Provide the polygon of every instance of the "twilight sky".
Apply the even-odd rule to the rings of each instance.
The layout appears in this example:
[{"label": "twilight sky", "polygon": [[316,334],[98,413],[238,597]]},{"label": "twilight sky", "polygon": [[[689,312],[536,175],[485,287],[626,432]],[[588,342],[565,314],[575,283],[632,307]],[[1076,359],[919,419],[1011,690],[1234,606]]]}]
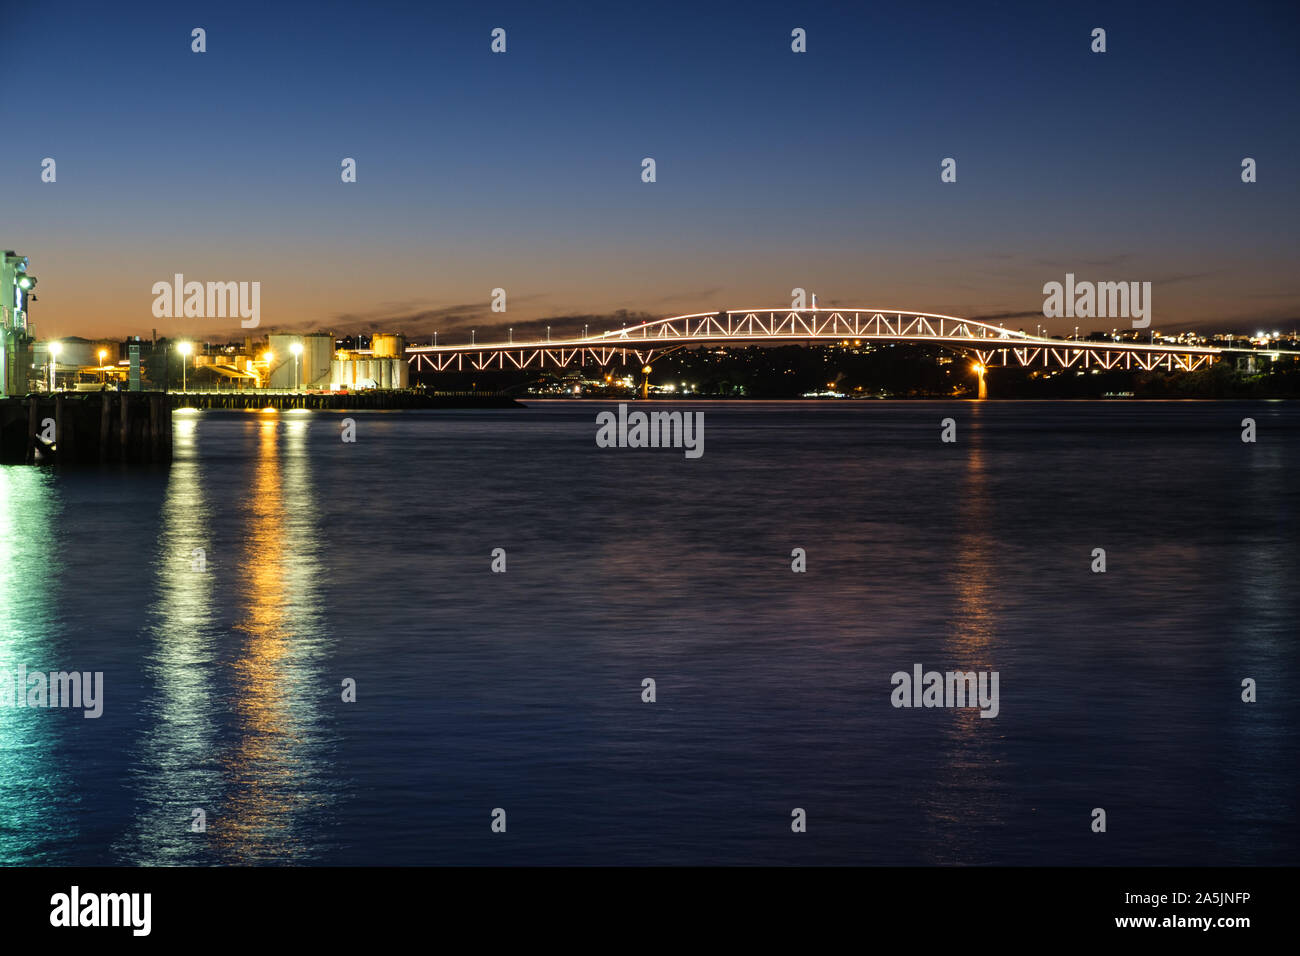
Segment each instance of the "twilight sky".
[{"label": "twilight sky", "polygon": [[[1042,320],[1043,283],[1064,278],[1152,281],[1154,328],[1291,329],[1300,323],[1300,14],[1294,4],[1099,3],[975,4],[656,3],[603,8],[597,3],[7,4],[0,39],[0,70],[13,116],[0,159],[0,245],[29,256],[40,284],[32,315],[39,336],[158,334],[220,339],[242,335],[237,319],[154,319],[152,284],[171,279],[261,281],[261,329],[393,330],[454,343],[490,326],[602,329],[616,310],[659,316],[714,309],[788,306],[795,285],[817,292],[820,303],[1003,318],[1009,326],[1071,331],[1076,319]],[[487,311],[491,288],[509,293],[506,315]],[[490,53],[490,30],[507,29],[508,52]],[[1090,53],[1092,28],[1106,28],[1108,53]],[[1259,182],[1241,183],[1241,159],[1257,159]],[[357,159],[358,182],[340,183],[342,158]],[[191,53],[191,28],[207,29],[207,53]],[[791,53],[792,28],[807,29],[808,53]],[[943,158],[957,159],[957,183],[939,182]],[[42,158],[57,160],[57,183],[40,182]],[[641,182],[641,158],[655,158],[658,182]]]}]

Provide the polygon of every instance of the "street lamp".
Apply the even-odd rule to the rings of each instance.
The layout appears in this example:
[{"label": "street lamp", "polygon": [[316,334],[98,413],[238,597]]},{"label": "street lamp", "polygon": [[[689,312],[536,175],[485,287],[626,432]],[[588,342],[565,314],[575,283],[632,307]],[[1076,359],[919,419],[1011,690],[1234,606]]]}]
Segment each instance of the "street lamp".
[{"label": "street lamp", "polygon": [[50,392],[56,391],[56,362],[57,356],[61,353],[62,347],[60,342],[55,341],[49,343],[48,348],[50,356]]},{"label": "street lamp", "polygon": [[294,385],[295,391],[299,386],[299,358],[304,348],[300,342],[295,341],[290,345],[290,350],[294,356],[295,362],[294,370],[295,374],[294,379]]},{"label": "street lamp", "polygon": [[178,350],[182,357],[182,373],[183,379],[182,392],[187,392],[187,372],[188,358],[192,351],[192,345],[188,342],[181,342],[178,346]]}]

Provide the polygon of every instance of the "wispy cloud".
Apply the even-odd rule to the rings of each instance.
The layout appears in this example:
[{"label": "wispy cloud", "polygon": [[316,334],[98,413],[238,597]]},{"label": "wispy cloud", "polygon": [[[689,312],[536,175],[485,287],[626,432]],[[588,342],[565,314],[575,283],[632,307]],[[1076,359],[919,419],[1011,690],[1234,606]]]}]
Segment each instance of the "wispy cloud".
[{"label": "wispy cloud", "polygon": [[694,291],[674,293],[654,300],[649,304],[665,304],[684,301],[693,302],[703,302],[717,295],[722,291],[721,286],[700,291]]},{"label": "wispy cloud", "polygon": [[1042,320],[1044,312],[1040,309],[1035,311],[1023,311],[980,314],[968,316],[971,320],[985,322],[1000,321],[1012,319],[1035,318]]},{"label": "wispy cloud", "polygon": [[[341,313],[329,319],[306,324],[309,329],[345,331],[349,333],[400,332],[410,337],[430,337],[435,331],[451,342],[459,336],[468,339],[471,330],[478,331],[480,341],[486,335],[493,339],[505,337],[510,328],[516,341],[543,340],[549,327],[552,336],[558,338],[582,333],[585,326],[590,334],[613,330],[662,317],[648,312],[621,310],[604,313],[558,313],[531,318],[512,319],[509,313],[492,312],[489,301],[429,308],[385,306],[364,314]],[[511,304],[545,298],[541,296],[524,297],[508,300]]]}]

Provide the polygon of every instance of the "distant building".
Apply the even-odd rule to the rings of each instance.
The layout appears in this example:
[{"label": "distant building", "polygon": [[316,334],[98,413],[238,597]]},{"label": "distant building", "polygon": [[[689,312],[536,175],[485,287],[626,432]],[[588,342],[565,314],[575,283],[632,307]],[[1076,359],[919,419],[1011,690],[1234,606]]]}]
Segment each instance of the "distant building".
[{"label": "distant building", "polygon": [[57,363],[60,368],[66,366],[72,368],[98,366],[98,360],[96,356],[95,342],[75,335],[59,339],[61,350],[57,358]]},{"label": "distant building", "polygon": [[370,354],[362,354],[344,349],[337,352],[330,365],[330,390],[401,389],[409,387],[409,365],[405,354],[406,344],[404,336],[399,333],[377,333],[371,337]]},{"label": "distant building", "polygon": [[[316,333],[311,334],[271,334],[268,338],[268,350],[272,356],[270,368],[269,387],[279,389],[301,388],[306,389],[326,389],[331,381],[331,365],[334,355],[334,335]],[[301,348],[300,354],[295,355],[293,350],[295,345]]]},{"label": "distant building", "polygon": [[232,364],[221,364],[210,362],[202,364],[188,372],[188,387],[192,390],[220,390],[250,388],[256,388],[259,383],[259,375],[249,367],[241,368]]},{"label": "distant building", "polygon": [[377,357],[343,352],[331,362],[330,379],[330,389],[336,391],[345,389],[350,391],[374,388],[389,389],[400,389],[409,387],[409,366],[405,357]]}]

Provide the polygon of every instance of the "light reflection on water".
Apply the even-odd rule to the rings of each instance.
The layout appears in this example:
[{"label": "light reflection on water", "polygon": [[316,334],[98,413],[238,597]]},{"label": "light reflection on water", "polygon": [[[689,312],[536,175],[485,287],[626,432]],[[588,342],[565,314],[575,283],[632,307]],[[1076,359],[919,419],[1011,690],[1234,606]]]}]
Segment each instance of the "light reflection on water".
[{"label": "light reflection on water", "polygon": [[148,716],[132,775],[141,800],[129,841],[117,849],[134,862],[153,865],[190,862],[195,850],[189,827],[192,809],[207,807],[220,779],[213,762],[217,739],[220,703],[215,669],[220,645],[215,623],[213,577],[206,569],[214,515],[205,497],[197,443],[197,420],[177,415],[174,422],[174,461],[170,469],[160,520],[157,561],[159,587],[157,599],[150,608],[149,648],[144,665],[155,689],[146,702]]},{"label": "light reflection on water", "polygon": [[[177,416],[175,462],[164,472],[55,473],[35,468],[0,468],[0,662],[106,671],[106,716],[0,709],[0,860],[6,863],[619,863],[1280,863],[1298,848],[1294,813],[1300,703],[1278,691],[1296,667],[1297,493],[1300,417],[1287,405],[873,403],[701,405],[708,422],[705,457],[594,448],[594,403],[558,403],[505,412],[358,414],[358,443],[339,442],[339,416],[205,413]],[[930,670],[999,670],[1001,712],[891,709],[889,674],[917,663]],[[1088,812],[1101,804],[1123,820],[1122,838],[1090,841]],[[1246,407],[1272,442],[1244,449],[1231,428]],[[488,811],[508,807],[511,840],[490,840]],[[1260,680],[1261,704],[1239,704],[1241,675]],[[790,842],[789,811],[806,807],[810,830]],[[939,419],[958,419],[958,443],[939,444]],[[1094,546],[1108,548],[1108,574],[1087,571]],[[508,574],[489,573],[492,548],[508,549]],[[790,550],[808,549],[808,573],[790,573]],[[657,678],[657,703],[640,702],[642,677]],[[358,703],[340,702],[345,677],[357,679]],[[207,833],[189,831],[193,809],[206,810]]]},{"label": "light reflection on water", "polygon": [[235,738],[219,759],[227,788],[217,811],[212,839],[225,862],[304,861],[312,856],[310,836],[304,835],[299,819],[302,808],[328,801],[318,790],[324,771],[318,754],[322,698],[328,687],[318,663],[329,646],[314,621],[317,582],[315,525],[305,420],[269,418],[258,422],[258,449],[249,503],[250,515],[239,564],[245,599],[235,626],[237,654],[231,663]]},{"label": "light reflection on water", "polygon": [[[954,611],[941,661],[917,661],[936,671],[994,672],[1005,666],[1005,652],[998,646],[992,573],[999,536],[990,502],[982,416],[985,406],[973,404],[963,437],[967,460],[959,483],[950,490],[961,501],[952,555],[955,593]],[[965,840],[965,824],[975,815],[990,827],[1001,828],[1005,825],[998,798],[997,779],[1007,768],[997,766],[1002,757],[997,739],[997,718],[981,718],[979,710],[959,709],[946,716],[935,793],[927,808],[931,817],[930,862],[972,864],[990,861],[988,849]]]},{"label": "light reflection on water", "polygon": [[63,582],[49,565],[63,503],[54,477],[41,469],[0,466],[0,668],[10,673],[15,706],[0,706],[0,862],[26,864],[39,862],[56,852],[59,843],[76,838],[78,831],[74,793],[58,738],[66,722],[49,719],[68,716],[16,706],[25,695],[16,672],[23,666],[28,674],[62,666],[63,662],[51,657],[57,626],[57,609]]}]

